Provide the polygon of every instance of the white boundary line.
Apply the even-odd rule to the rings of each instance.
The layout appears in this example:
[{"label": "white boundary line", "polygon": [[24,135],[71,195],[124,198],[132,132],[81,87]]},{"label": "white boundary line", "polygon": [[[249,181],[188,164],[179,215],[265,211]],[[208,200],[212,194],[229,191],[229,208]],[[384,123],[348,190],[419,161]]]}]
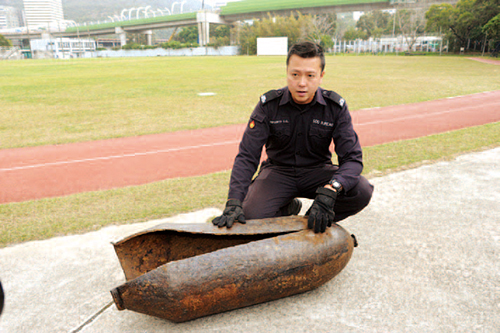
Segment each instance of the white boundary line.
[{"label": "white boundary line", "polygon": [[137,153],[126,154],[92,158],[74,160],[54,162],[38,164],[16,167],[8,168],[4,168],[0,169],[0,172],[22,170],[38,168],[50,166],[54,166],[72,164],[94,161],[109,160],[129,157],[133,157],[166,153],[182,151],[192,149],[197,149],[207,147],[212,147],[228,145],[236,144],[241,141],[226,141],[224,142],[192,146],[183,147],[179,148],[174,148]]},{"label": "white boundary line", "polygon": [[482,107],[494,105],[498,105],[498,103],[491,103],[489,104],[482,104],[478,106],[469,106],[451,110],[431,113],[426,113],[402,117],[383,120],[369,122],[363,123],[353,123],[354,126],[362,126],[378,124],[383,123],[390,123],[402,120],[412,119],[419,118],[425,118],[429,116],[434,116],[444,114],[459,112],[466,110],[473,109],[477,109],[478,107]]},{"label": "white boundary line", "polygon": [[[116,155],[83,159],[64,161],[46,163],[23,166],[8,168],[1,168],[0,172],[4,172],[39,168],[51,166],[55,166],[97,161],[117,159],[129,157],[133,157],[150,155],[174,152],[182,151],[192,149],[197,149],[207,147],[212,147],[237,144],[241,141],[228,141],[217,143],[200,145],[166,149],[162,150],[157,150],[145,152]],[[479,107],[477,106],[471,106],[467,107],[464,107],[457,109],[445,111],[430,113],[414,115],[390,119],[363,123],[353,123],[354,126],[362,126],[396,122],[397,121],[419,118],[463,111],[464,110]],[[489,91],[469,95],[450,97],[446,98],[449,99],[458,98],[491,93],[497,91]],[[493,105],[497,105],[497,103],[492,103],[488,104],[484,104],[478,106],[483,107]],[[377,107],[372,109],[381,109]],[[364,110],[371,110],[369,109],[361,109]]]},{"label": "white boundary line", "polygon": [[481,96],[476,96],[478,95],[494,93],[500,92],[500,90],[492,90],[494,91],[490,91],[480,92],[476,93],[467,95],[462,95],[447,97],[441,98],[439,99],[420,102],[409,103],[405,104],[389,105],[381,107],[379,106],[373,107],[354,110],[351,110],[356,112],[361,111],[377,110],[380,109],[396,107],[401,107],[420,104],[433,102],[450,100],[455,99],[469,97],[476,98]]}]

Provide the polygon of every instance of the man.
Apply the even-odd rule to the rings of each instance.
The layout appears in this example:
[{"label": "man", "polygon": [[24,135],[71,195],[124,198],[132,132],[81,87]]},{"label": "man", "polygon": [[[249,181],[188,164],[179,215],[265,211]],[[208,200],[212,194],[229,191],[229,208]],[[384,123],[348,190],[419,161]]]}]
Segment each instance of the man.
[{"label": "man", "polygon": [[[228,198],[223,214],[213,220],[213,225],[232,227],[235,221],[245,223],[247,219],[255,219],[295,215],[300,212],[301,204],[297,197],[315,199],[307,214],[308,218],[308,227],[317,232],[323,232],[334,223],[359,212],[369,203],[374,188],[362,175],[362,152],[357,135],[354,131],[349,111],[344,99],[334,92],[319,88],[324,75],[325,59],[322,47],[310,42],[302,42],[291,46],[287,59],[287,87],[270,91],[262,96],[251,116],[239,147],[239,152],[235,159],[231,176]],[[262,163],[258,176],[252,181],[260,160],[262,148],[265,144],[268,159]],[[330,145],[333,139],[340,166],[332,165]]]}]

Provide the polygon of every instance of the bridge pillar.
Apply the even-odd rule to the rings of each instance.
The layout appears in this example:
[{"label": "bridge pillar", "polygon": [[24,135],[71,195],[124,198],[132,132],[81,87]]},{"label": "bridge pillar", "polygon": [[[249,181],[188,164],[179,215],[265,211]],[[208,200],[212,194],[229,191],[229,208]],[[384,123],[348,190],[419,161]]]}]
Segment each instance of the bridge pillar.
[{"label": "bridge pillar", "polygon": [[198,22],[198,28],[199,42],[200,46],[206,46],[209,42],[209,27],[210,23],[207,21],[203,21],[205,22]]},{"label": "bridge pillar", "polygon": [[218,14],[204,10],[202,10],[197,13],[197,18],[199,37],[199,44],[202,46],[206,46],[210,42],[209,35],[209,31],[210,23],[217,24],[228,24]]},{"label": "bridge pillar", "polygon": [[145,31],[141,31],[141,33],[146,35],[147,43],[148,46],[151,46],[152,44],[152,30],[147,30]]},{"label": "bridge pillar", "polygon": [[122,29],[124,28],[119,27],[115,27],[115,34],[119,35],[120,41],[120,46],[122,47],[127,44],[126,37],[126,32]]}]

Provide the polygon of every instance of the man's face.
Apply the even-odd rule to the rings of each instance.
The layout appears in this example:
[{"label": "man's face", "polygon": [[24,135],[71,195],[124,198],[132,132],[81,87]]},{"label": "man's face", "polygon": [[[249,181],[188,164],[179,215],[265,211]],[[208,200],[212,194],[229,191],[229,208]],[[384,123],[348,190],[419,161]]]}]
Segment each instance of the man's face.
[{"label": "man's face", "polygon": [[321,69],[321,60],[319,57],[309,58],[303,58],[295,54],[290,57],[287,69],[287,85],[294,101],[298,104],[307,104],[312,101],[319,86],[321,84],[324,73]]}]

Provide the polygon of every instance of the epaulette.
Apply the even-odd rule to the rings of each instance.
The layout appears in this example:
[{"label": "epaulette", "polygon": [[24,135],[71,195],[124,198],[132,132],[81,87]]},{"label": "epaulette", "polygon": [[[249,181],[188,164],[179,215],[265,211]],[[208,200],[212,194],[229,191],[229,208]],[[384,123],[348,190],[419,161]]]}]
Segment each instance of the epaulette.
[{"label": "epaulette", "polygon": [[333,101],[341,107],[343,107],[345,103],[345,100],[339,95],[336,92],[327,90],[323,90],[323,96]]},{"label": "epaulette", "polygon": [[271,90],[261,96],[261,102],[263,105],[270,101],[279,97],[283,94],[283,90],[281,89],[277,89],[279,90]]}]

